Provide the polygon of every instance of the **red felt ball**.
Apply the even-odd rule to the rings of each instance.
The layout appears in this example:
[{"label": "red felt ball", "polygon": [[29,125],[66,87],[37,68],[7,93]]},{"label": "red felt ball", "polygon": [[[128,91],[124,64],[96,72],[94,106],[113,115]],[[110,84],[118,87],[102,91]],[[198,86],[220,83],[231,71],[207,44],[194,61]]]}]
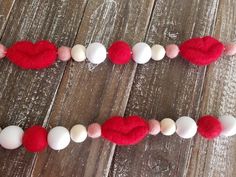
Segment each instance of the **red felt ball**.
[{"label": "red felt ball", "polygon": [[57,57],[57,50],[56,46],[52,43],[48,41],[44,40],[33,43],[29,41],[19,41],[14,44],[9,48],[7,50],[6,56],[11,62],[24,69],[41,69],[46,68],[52,65],[55,61]]},{"label": "red felt ball", "polygon": [[200,135],[207,139],[211,139],[215,138],[219,136],[222,130],[222,126],[220,121],[215,117],[208,115],[201,117],[197,122],[198,127],[198,131]]},{"label": "red felt ball", "polygon": [[30,152],[39,152],[44,150],[47,146],[48,145],[47,140],[47,130],[41,126],[36,126],[38,125],[30,127],[26,130],[25,131],[23,137],[22,143],[26,150],[28,150]]},{"label": "red felt ball", "polygon": [[180,50],[180,54],[183,58],[196,65],[197,65],[201,66],[210,64],[218,59],[222,54],[224,50],[224,46],[222,43],[215,39],[210,36],[205,36],[207,37],[197,38],[193,38],[186,41],[181,44],[179,48]]},{"label": "red felt ball", "polygon": [[129,62],[131,57],[131,49],[128,43],[127,43],[123,41],[117,41],[115,42],[109,47],[108,52],[108,56],[112,63],[113,62],[115,64],[125,64]]}]

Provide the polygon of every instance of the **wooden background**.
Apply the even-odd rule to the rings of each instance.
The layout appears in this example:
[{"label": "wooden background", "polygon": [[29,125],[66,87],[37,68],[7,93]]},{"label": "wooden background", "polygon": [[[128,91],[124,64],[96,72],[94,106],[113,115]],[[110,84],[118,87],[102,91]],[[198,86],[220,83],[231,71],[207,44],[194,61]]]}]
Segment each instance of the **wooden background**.
[{"label": "wooden background", "polygon": [[[175,60],[165,59],[159,62],[152,61],[144,65],[138,65],[131,61],[128,65],[116,66],[107,61],[96,67],[86,62],[78,63],[71,61],[67,63],[58,62],[50,68],[38,71],[23,71],[5,59],[0,62],[0,127],[14,124],[26,128],[32,125],[41,124],[49,128],[58,125],[63,125],[69,129],[76,123],[88,124],[94,122],[103,123],[110,115],[128,115],[137,114],[148,119],[153,118],[160,120],[165,117],[170,117],[176,120],[179,116],[188,115],[196,119],[201,115],[206,114],[220,115],[229,114],[236,116],[236,57],[225,57],[208,67],[195,67],[179,57]],[[211,35],[223,41],[236,41],[236,0],[102,0],[0,0],[0,29],[1,43],[9,46],[17,40],[28,39],[34,41],[42,39],[48,39],[59,45],[72,46],[77,43],[88,44],[95,41],[104,43],[107,48],[114,40],[123,39],[132,45],[140,41],[144,41],[151,45],[158,43],[165,45],[171,43],[178,44],[191,37]],[[32,154],[27,152],[22,148],[10,151],[0,148],[0,176],[14,177],[37,176],[57,177],[62,176],[69,177],[73,176],[98,177],[108,176],[129,177],[236,177],[236,138],[220,138],[213,141],[207,141],[196,135],[192,140],[184,140],[175,135],[168,137],[158,135],[147,138],[136,146],[124,147],[118,147],[101,139],[92,140],[88,139],[82,144],[70,143],[69,147],[59,152],[48,149],[44,152],[39,154]]]}]

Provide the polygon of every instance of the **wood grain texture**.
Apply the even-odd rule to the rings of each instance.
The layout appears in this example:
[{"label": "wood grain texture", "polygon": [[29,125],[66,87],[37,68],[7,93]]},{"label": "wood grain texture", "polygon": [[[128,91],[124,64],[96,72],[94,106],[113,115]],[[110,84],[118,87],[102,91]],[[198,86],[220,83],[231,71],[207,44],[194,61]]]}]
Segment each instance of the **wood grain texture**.
[{"label": "wood grain texture", "polygon": [[[201,105],[201,114],[208,114],[219,115],[219,116],[227,114],[236,115],[236,57],[235,56],[231,57],[224,57],[215,64],[210,66],[207,71],[206,79],[204,84],[203,97]],[[190,167],[187,171],[187,176],[192,176],[223,177],[232,177],[236,176],[236,141],[235,137],[227,138],[222,137],[213,141],[209,142],[202,139],[198,137],[194,143],[193,151],[192,156],[190,162]],[[232,0],[227,0],[225,1],[219,1],[219,4],[215,29],[214,34],[218,38],[225,42],[234,41],[235,43],[236,37],[236,26],[235,28],[236,18],[235,14],[236,8],[236,2]]]},{"label": "wood grain texture", "polygon": [[[217,115],[230,114],[236,115],[236,57],[224,57],[218,62],[207,68],[194,66],[179,57],[174,60],[167,59],[157,62],[151,61],[147,64],[138,66],[133,62],[123,66],[112,65],[108,60],[98,66],[85,62],[79,63],[71,61],[66,64],[58,61],[53,67],[38,71],[24,71],[4,59],[0,63],[0,127],[14,124],[26,128],[32,125],[40,124],[50,128],[60,124],[69,129],[76,123],[87,125],[93,122],[103,123],[110,115],[129,115],[136,114],[144,117],[160,119],[167,117],[175,119],[183,115],[188,115],[196,119],[203,114],[213,114]],[[114,40],[123,39],[132,45],[140,41],[146,41],[150,46],[157,43],[164,45],[171,43],[179,43],[194,36],[212,35],[224,41],[236,41],[235,22],[236,2],[232,0],[181,0],[90,0],[23,0],[19,1],[9,0],[0,0],[0,28],[1,42],[8,46],[17,40],[28,39],[35,41],[41,39],[49,39],[59,45],[66,45],[71,46],[75,43],[87,45],[92,42],[102,42],[107,48]],[[191,140],[184,140],[175,135],[168,137],[160,135],[148,137],[138,145],[126,147],[118,147],[102,139],[91,140],[89,137],[82,145],[71,142],[68,148],[58,152],[48,148],[45,152],[38,154],[27,153],[23,148],[11,151],[0,148],[0,176],[42,176],[49,177],[60,176],[111,177],[115,176],[124,177],[160,177],[236,177],[236,142],[235,137],[229,138],[222,138],[209,142],[197,136]]]},{"label": "wood grain texture", "polygon": [[[42,124],[47,119],[47,115],[51,108],[51,105],[65,68],[65,64],[59,62],[51,68],[38,71],[24,71],[6,60],[0,62],[0,104],[0,123],[2,128],[12,124],[18,125],[24,128],[36,124]],[[71,1],[41,1],[36,0],[32,1],[19,1],[15,2],[5,28],[1,42],[8,46],[17,40],[25,39],[29,39],[33,41],[40,39],[49,39],[55,42],[59,45],[64,44],[71,45],[75,38],[78,28],[80,20],[83,14],[83,10],[85,2],[76,3],[76,5]],[[36,155],[27,152],[22,148],[12,151],[8,151],[1,148],[0,151],[0,176],[30,176]],[[80,8],[81,11],[76,10]]]},{"label": "wood grain texture", "polygon": [[[193,66],[179,57],[174,60],[166,59],[160,62],[150,62],[145,65],[139,65],[136,72],[133,85],[125,114],[128,115],[136,114],[148,118],[153,118],[162,119],[166,116],[176,120],[179,116],[187,115],[196,118],[198,115],[200,98],[205,74],[205,68]],[[185,171],[188,167],[188,161],[191,156],[192,144],[192,140],[183,140],[176,135],[169,137],[158,135],[157,137],[150,136],[138,145],[129,147],[117,147],[115,153],[109,176],[130,176],[134,177],[143,176],[165,176],[175,177],[186,176]],[[177,44],[193,36],[199,36],[211,34],[213,30],[215,21],[218,1],[187,1],[156,1],[150,26],[146,39],[147,43],[151,45],[155,43],[167,44],[173,42]]]},{"label": "wood grain texture", "polygon": [[[60,86],[58,92],[50,117],[49,126],[62,125],[70,129],[74,124],[79,123],[86,125],[93,122],[103,123],[110,115],[123,115],[130,91],[136,67],[134,61],[127,65],[113,65],[108,61],[97,66],[84,62],[80,63],[72,62],[67,66],[65,73]],[[122,39],[132,44],[143,39],[145,35],[145,33],[153,5],[153,0],[147,0],[137,1],[117,0],[113,1],[107,0],[100,0],[96,1],[88,1],[80,29],[79,30],[76,43],[87,44],[91,42],[102,42],[106,47],[114,41],[118,39]],[[33,172],[33,176],[85,176],[90,177],[95,176],[99,177],[107,175],[112,157],[114,148],[112,144],[100,139],[93,140],[87,139],[85,143],[79,144],[71,143],[67,149],[58,152],[48,149],[47,152],[39,154]]]},{"label": "wood grain texture", "polygon": [[5,0],[0,0],[0,34],[2,37],[2,34],[8,20],[9,15],[14,4],[15,0],[3,1]]}]

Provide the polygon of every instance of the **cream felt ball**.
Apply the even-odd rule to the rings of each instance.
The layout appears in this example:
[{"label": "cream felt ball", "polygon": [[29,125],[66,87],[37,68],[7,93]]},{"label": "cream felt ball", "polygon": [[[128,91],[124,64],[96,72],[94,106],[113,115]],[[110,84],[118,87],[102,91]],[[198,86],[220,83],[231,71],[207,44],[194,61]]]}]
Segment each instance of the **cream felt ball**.
[{"label": "cream felt ball", "polygon": [[48,136],[47,138],[49,147],[50,147],[55,150],[61,150],[65,148],[69,145],[70,141],[70,134],[68,130],[64,127],[60,126],[57,126],[53,128],[49,131]]},{"label": "cream felt ball", "polygon": [[222,129],[223,127],[221,134],[222,135],[227,137],[232,136],[236,134],[236,121],[235,117],[234,117],[231,115],[225,115],[220,117],[219,118],[219,119],[222,125]]},{"label": "cream felt ball", "polygon": [[86,56],[89,61],[94,64],[99,64],[103,62],[106,58],[106,49],[104,45],[100,43],[97,42],[89,44],[86,50]]},{"label": "cream felt ball", "polygon": [[78,44],[74,46],[73,47],[71,50],[71,55],[74,61],[81,62],[85,60],[86,58],[86,53],[85,55],[86,49],[83,45]]},{"label": "cream felt ball", "polygon": [[153,45],[151,49],[152,51],[152,57],[151,58],[156,61],[162,60],[164,58],[165,54],[165,48],[163,46],[159,45],[155,44],[157,45]]},{"label": "cream felt ball", "polygon": [[197,130],[197,125],[195,121],[191,118],[187,116],[183,116],[183,117],[178,118],[176,122],[176,132],[181,138],[185,138],[186,139],[191,138],[196,134]]},{"label": "cream felt ball", "polygon": [[176,126],[174,121],[173,120],[169,118],[164,118],[166,119],[161,120],[160,124],[161,132],[163,135],[169,136],[174,134],[176,130]]},{"label": "cream felt ball", "polygon": [[140,43],[135,44],[132,49],[133,56],[132,54],[132,56],[134,61],[139,64],[144,64],[146,63],[151,59],[152,55],[152,51],[148,44],[147,44],[143,42],[138,42]]},{"label": "cream felt ball", "polygon": [[22,139],[24,132],[21,127],[16,126],[13,125],[9,126],[3,129],[0,134],[0,143],[3,148],[8,149],[15,149],[21,146],[22,144]]},{"label": "cream felt ball", "polygon": [[78,125],[75,125],[71,128],[70,133],[71,138],[74,142],[79,143],[84,141],[87,137],[87,132],[86,127],[80,124],[76,124]]}]

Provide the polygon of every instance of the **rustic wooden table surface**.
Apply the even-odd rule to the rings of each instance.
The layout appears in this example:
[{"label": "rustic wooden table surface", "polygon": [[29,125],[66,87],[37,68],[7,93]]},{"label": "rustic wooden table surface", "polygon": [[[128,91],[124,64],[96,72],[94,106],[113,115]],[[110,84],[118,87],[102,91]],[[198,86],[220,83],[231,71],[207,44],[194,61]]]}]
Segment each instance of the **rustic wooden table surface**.
[{"label": "rustic wooden table surface", "polygon": [[[26,128],[32,125],[41,124],[49,128],[58,125],[63,125],[69,129],[76,123],[88,124],[94,122],[103,123],[110,115],[128,115],[137,114],[148,119],[152,118],[161,119],[165,117],[170,117],[176,120],[179,116],[188,115],[196,119],[201,115],[206,114],[220,115],[225,114],[236,115],[236,57],[225,57],[208,67],[195,67],[179,57],[175,60],[165,59],[159,62],[152,61],[144,65],[138,65],[131,61],[128,65],[116,66],[107,61],[97,66],[92,65],[87,62],[78,63],[71,61],[67,63],[58,62],[50,68],[37,71],[25,71],[12,64],[6,58],[0,62],[0,127],[14,124]],[[179,43],[191,37],[211,35],[223,41],[236,41],[236,0],[230,0],[102,0],[0,0],[0,28],[1,42],[8,47],[17,40],[28,39],[34,41],[42,39],[48,39],[59,45],[72,46],[77,43],[88,44],[95,41],[104,43],[107,48],[114,40],[123,39],[132,45],[140,41],[144,41],[151,45],[157,43],[164,45],[171,43]],[[72,176],[101,177],[105,176],[134,177],[183,177],[236,177],[236,138],[220,138],[213,141],[207,141],[196,135],[192,140],[184,140],[175,135],[168,137],[159,135],[147,138],[138,145],[127,147],[118,147],[101,139],[92,140],[88,139],[82,144],[70,143],[69,147],[59,152],[48,149],[44,152],[39,154],[28,153],[22,148],[10,151],[0,148],[0,177],[41,176],[54,177],[63,176],[68,177]]]}]

